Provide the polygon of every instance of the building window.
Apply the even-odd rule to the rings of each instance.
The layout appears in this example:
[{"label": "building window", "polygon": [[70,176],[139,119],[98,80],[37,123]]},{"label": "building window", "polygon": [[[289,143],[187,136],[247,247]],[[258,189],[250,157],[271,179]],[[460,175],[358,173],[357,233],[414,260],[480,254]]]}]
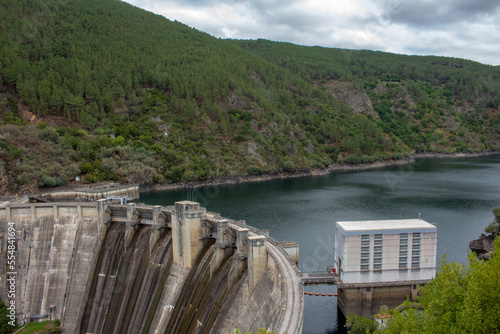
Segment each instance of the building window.
[{"label": "building window", "polygon": [[421,241],[420,237],[421,237],[420,233],[413,233],[412,238],[412,268],[419,268],[420,266],[420,241]]},{"label": "building window", "polygon": [[374,237],[374,243],[373,268],[374,270],[381,269],[382,269],[382,247],[383,238],[382,234],[375,234]]},{"label": "building window", "polygon": [[407,233],[403,233],[401,234],[400,235],[400,243],[399,264],[399,268],[401,269],[405,269],[407,268],[408,254],[408,235]]},{"label": "building window", "polygon": [[369,270],[370,264],[370,235],[361,235],[361,261],[360,259],[361,270]]}]

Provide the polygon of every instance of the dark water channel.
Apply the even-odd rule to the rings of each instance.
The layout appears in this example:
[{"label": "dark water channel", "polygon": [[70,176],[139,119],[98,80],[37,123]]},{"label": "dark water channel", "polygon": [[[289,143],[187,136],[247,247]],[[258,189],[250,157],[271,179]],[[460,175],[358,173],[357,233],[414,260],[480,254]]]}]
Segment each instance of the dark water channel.
[{"label": "dark water channel", "polygon": [[[421,159],[410,165],[358,172],[341,172],[325,176],[311,177],[232,186],[223,186],[194,190],[190,195],[208,209],[233,219],[244,219],[250,225],[263,229],[269,229],[271,236],[281,241],[293,240],[300,242],[300,266],[303,271],[323,270],[333,263],[333,230],[335,221],[411,218],[422,218],[438,227],[438,262],[445,253],[447,260],[466,262],[469,242],[478,237],[493,219],[492,209],[500,204],[500,155],[483,157],[450,159]],[[335,298],[305,296],[304,333],[341,333],[337,329],[337,308]],[[188,193],[184,190],[141,194],[140,202],[158,205],[169,205],[176,201],[187,199]],[[308,292],[334,293],[335,287],[306,287]]]}]

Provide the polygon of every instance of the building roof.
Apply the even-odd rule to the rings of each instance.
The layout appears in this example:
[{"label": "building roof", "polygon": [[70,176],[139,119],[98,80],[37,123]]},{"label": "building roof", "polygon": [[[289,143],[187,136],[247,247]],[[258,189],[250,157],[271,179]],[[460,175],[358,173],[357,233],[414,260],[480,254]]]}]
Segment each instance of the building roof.
[{"label": "building roof", "polygon": [[393,316],[388,313],[379,313],[381,314],[376,314],[371,317],[382,319],[393,318],[391,317]]},{"label": "building roof", "polygon": [[423,220],[419,219],[400,219],[396,220],[380,220],[358,221],[350,221],[338,222],[335,224],[346,232],[351,231],[351,232],[358,231],[382,231],[405,230],[438,230],[435,226]]}]

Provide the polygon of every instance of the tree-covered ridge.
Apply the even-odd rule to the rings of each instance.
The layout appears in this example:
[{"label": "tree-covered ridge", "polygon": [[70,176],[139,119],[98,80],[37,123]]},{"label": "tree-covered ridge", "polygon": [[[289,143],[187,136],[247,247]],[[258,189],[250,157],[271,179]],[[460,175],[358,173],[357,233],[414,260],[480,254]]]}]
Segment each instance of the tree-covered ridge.
[{"label": "tree-covered ridge", "polygon": [[330,81],[351,81],[354,91],[365,91],[371,99],[378,118],[376,122],[387,133],[393,135],[417,152],[434,151],[461,151],[497,149],[500,130],[500,117],[498,113],[500,89],[500,72],[498,68],[463,59],[431,56],[408,56],[363,50],[359,51],[314,47],[304,47],[291,44],[259,40],[255,41],[234,41],[234,43],[272,62],[289,69],[306,80],[327,87]]},{"label": "tree-covered ridge", "polygon": [[[335,162],[352,163],[402,158],[415,151],[477,151],[498,149],[500,128],[497,92],[500,69],[468,61],[434,57],[411,57],[375,52],[302,47],[285,43],[221,40],[117,0],[5,0],[0,7],[0,159],[4,162],[0,168],[0,183],[6,176],[11,191],[27,185],[52,186],[66,183],[80,174],[89,182],[108,180],[145,183],[172,182],[307,168],[322,168]],[[371,112],[359,112],[346,101],[332,93],[332,86],[350,84],[348,93],[366,95]]]}]

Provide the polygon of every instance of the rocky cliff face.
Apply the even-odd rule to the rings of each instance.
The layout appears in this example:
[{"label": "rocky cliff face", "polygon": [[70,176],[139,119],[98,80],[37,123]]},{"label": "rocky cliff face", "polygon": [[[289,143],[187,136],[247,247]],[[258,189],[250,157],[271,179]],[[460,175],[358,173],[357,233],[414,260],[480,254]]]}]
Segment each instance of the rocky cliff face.
[{"label": "rocky cliff face", "polygon": [[477,255],[479,259],[489,259],[494,249],[494,239],[493,235],[489,235],[481,234],[481,236],[477,239],[470,242],[469,247],[473,253],[474,252]]}]

